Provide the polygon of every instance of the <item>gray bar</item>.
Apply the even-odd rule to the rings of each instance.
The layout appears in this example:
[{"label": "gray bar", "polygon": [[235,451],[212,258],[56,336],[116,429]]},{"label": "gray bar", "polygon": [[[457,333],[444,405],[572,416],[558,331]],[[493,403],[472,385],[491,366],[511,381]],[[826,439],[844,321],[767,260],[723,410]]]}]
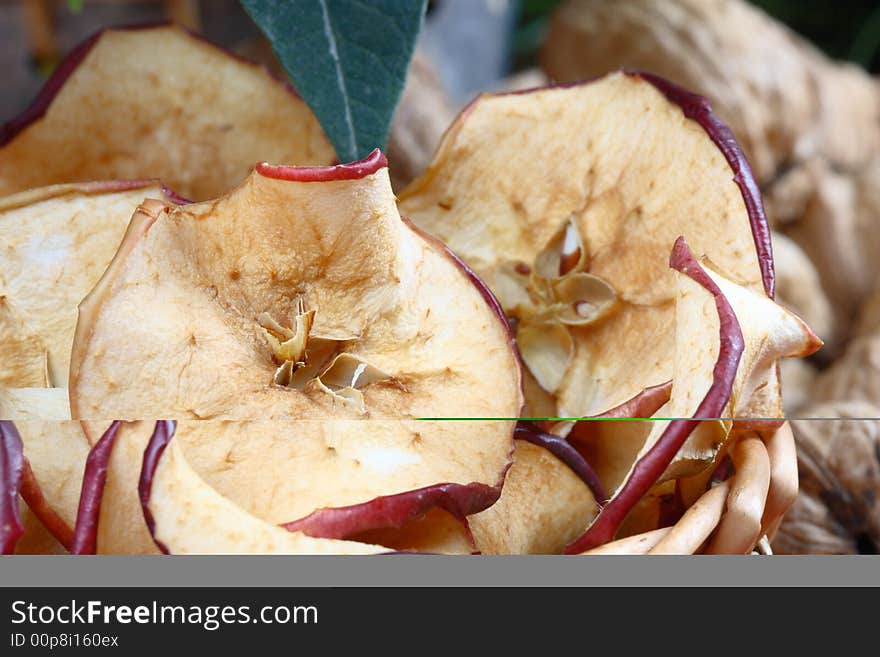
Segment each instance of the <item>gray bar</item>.
[{"label": "gray bar", "polygon": [[617,556],[568,557],[552,556],[508,556],[488,557],[408,555],[391,555],[370,557],[304,556],[223,556],[163,557],[123,556],[73,557],[59,556],[0,556],[0,587],[266,587],[439,586],[775,586],[880,586],[880,556],[756,556],[736,557],[694,556],[672,557]]}]

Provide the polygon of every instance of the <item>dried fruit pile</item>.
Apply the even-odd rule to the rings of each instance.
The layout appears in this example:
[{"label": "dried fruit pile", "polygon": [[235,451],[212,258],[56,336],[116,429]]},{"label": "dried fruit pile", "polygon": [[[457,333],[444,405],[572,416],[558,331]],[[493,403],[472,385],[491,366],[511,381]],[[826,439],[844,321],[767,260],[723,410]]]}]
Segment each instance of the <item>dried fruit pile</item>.
[{"label": "dried fruit pile", "polygon": [[549,77],[562,83],[585,79],[623,68],[646,69],[675,80],[708,98],[721,119],[729,124],[752,165],[767,205],[773,243],[780,302],[798,312],[825,341],[825,348],[811,361],[783,361],[782,369],[788,415],[839,420],[820,423],[793,421],[804,489],[773,547],[782,552],[878,552],[880,543],[877,527],[880,520],[880,478],[877,470],[880,454],[873,449],[880,426],[880,223],[880,83],[855,65],[833,62],[799,36],[743,0],[567,0],[554,15],[541,57]]},{"label": "dried fruit pile", "polygon": [[395,198],[385,157],[378,150],[362,161],[338,165],[310,110],[282,82],[174,27],[106,31],[70,55],[25,117],[4,128],[0,144],[0,333],[0,536],[3,552],[142,553],[541,553],[623,551],[746,553],[774,531],[797,491],[791,432],[783,421],[779,359],[811,355],[822,343],[802,319],[774,301],[774,259],[758,186],[732,135],[701,98],[653,75],[617,73],[579,85],[479,97],[452,122],[427,169]]}]

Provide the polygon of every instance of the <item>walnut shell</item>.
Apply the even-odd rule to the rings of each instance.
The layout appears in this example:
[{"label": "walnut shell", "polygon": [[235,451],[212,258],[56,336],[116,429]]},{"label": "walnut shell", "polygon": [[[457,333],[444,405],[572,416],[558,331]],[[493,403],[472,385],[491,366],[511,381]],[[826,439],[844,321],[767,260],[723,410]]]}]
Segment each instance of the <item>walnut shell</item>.
[{"label": "walnut shell", "polygon": [[785,517],[772,543],[775,552],[786,554],[876,554],[880,548],[880,428],[880,419],[863,420],[858,418],[880,418],[880,407],[869,403],[844,401],[812,406],[803,416],[831,418],[827,420],[792,421],[798,449],[800,492],[795,504]]},{"label": "walnut shell", "polygon": [[880,405],[880,334],[855,339],[848,346],[844,356],[836,361],[816,379],[812,393],[813,399],[818,402],[830,401],[859,400]]},{"label": "walnut shell", "polygon": [[832,62],[802,38],[749,3],[738,0],[568,0],[553,16],[541,61],[550,76],[562,82],[588,78],[622,67],[653,71],[709,98],[719,116],[730,125],[761,182],[770,181],[782,165],[819,155],[840,166],[858,167],[880,148],[880,92],[869,76],[852,65]]},{"label": "walnut shell", "polygon": [[781,372],[780,376],[784,411],[786,416],[792,416],[799,415],[798,411],[811,401],[811,393],[817,373],[816,368],[807,360],[796,358],[787,358],[780,361]]},{"label": "walnut shell", "polygon": [[399,191],[423,172],[431,160],[443,134],[456,115],[453,104],[427,55],[417,49],[410,66],[405,87],[393,120],[387,150],[393,189]]},{"label": "walnut shell", "polygon": [[825,162],[814,160],[805,166],[812,180],[812,194],[799,221],[785,226],[785,233],[799,244],[818,270],[824,288],[832,302],[835,313],[842,323],[849,322],[866,297],[874,290],[880,277],[880,239],[875,220],[880,214],[880,163],[879,156],[857,174],[838,172]]},{"label": "walnut shell", "polygon": [[880,290],[877,290],[870,296],[860,309],[854,331],[855,337],[867,336],[880,333]]}]

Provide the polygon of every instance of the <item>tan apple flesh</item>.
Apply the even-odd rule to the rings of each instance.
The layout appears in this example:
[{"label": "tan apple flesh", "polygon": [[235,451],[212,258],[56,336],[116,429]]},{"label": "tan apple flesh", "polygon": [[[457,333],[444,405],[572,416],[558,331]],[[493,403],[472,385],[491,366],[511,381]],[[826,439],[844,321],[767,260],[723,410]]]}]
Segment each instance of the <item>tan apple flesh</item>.
[{"label": "tan apple flesh", "polygon": [[61,64],[29,111],[0,130],[0,195],[52,184],[78,181],[159,178],[187,199],[202,200],[219,196],[244,180],[255,163],[262,160],[326,166],[335,160],[334,152],[307,105],[285,84],[260,67],[243,61],[174,25],[145,28],[105,30],[80,46]]},{"label": "tan apple flesh", "polygon": [[310,537],[300,532],[291,532],[256,518],[220,494],[201,479],[188,463],[183,453],[172,439],[174,430],[167,428],[168,423],[158,423],[166,428],[157,428],[145,453],[139,484],[139,494],[148,528],[161,552],[173,554],[375,554],[389,551],[384,547],[368,544]]},{"label": "tan apple flesh", "polygon": [[642,389],[669,381],[672,372],[674,275],[666,264],[674,239],[683,234],[699,254],[707,253],[722,271],[753,290],[765,290],[750,210],[730,163],[704,126],[651,82],[639,76],[614,74],[590,83],[511,94],[481,96],[451,125],[428,171],[401,194],[401,212],[444,241],[472,267],[496,293],[508,314],[518,319],[518,340],[525,362],[542,386],[555,396],[557,416],[596,416],[636,396]]},{"label": "tan apple flesh", "polygon": [[[478,97],[449,128],[427,171],[395,199],[384,155],[377,150],[362,161],[332,166],[333,152],[313,115],[285,84],[174,26],[104,31],[70,54],[27,113],[0,129],[0,195],[0,269],[0,546],[3,551],[69,552],[80,554],[376,554],[394,551],[456,554],[581,553],[602,549],[664,552],[696,549],[720,526],[708,550],[746,552],[763,530],[760,504],[776,498],[766,443],[783,418],[778,360],[809,355],[822,343],[801,319],[775,303],[769,231],[754,178],[732,135],[702,99],[650,74],[617,72],[587,83]],[[729,456],[756,471],[712,488]],[[122,177],[163,179],[195,204],[155,182],[74,182]],[[650,534],[681,519],[681,528]]]},{"label": "tan apple flesh", "polygon": [[[71,365],[71,410],[74,418],[143,417],[255,419],[473,417],[517,417],[521,406],[518,362],[505,323],[460,265],[399,219],[384,162],[374,155],[374,170],[358,178],[323,181],[288,180],[255,172],[242,186],[215,202],[176,207],[153,203],[143,205],[104,277],[81,305]],[[512,432],[512,425],[477,425],[466,430],[474,444]],[[279,368],[290,368],[289,378],[279,385]],[[131,373],[150,385],[132,384]]]},{"label": "tan apple flesh", "polygon": [[144,198],[166,198],[162,186],[151,181],[118,181],[111,182],[59,185],[27,191],[0,199],[0,385],[13,388],[46,387],[67,388],[70,354],[77,317],[77,305],[99,279],[114,255],[134,211]]},{"label": "tan apple flesh", "polygon": [[27,466],[21,493],[31,510],[66,549],[70,548],[77,515],[82,479],[89,447],[79,422],[42,421],[15,421],[22,439]]},{"label": "tan apple flesh", "polygon": [[764,358],[774,363],[783,356],[810,354],[821,344],[801,320],[776,304],[765,295],[736,285],[697,260],[681,237],[676,242],[670,260],[670,267],[679,273],[676,298],[674,367],[670,400],[657,411],[657,416],[675,419],[637,423],[647,434],[629,470],[589,529],[565,551],[569,553],[580,553],[612,540],[626,517],[648,490],[659,482],[697,474],[713,461],[730,434],[731,418],[738,406],[748,407],[755,390],[747,382],[755,362]]}]

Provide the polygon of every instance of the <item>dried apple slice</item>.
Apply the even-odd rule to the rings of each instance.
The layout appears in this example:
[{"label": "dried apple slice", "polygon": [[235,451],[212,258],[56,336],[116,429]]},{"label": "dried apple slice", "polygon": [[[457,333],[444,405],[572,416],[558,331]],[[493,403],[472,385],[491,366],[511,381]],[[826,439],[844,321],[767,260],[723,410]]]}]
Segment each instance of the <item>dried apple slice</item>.
[{"label": "dried apple slice", "polygon": [[334,152],[309,108],[289,87],[262,68],[239,59],[180,28],[166,25],[152,27],[104,30],[75,49],[58,68],[29,109],[0,129],[0,195],[56,183],[127,178],[160,178],[185,197],[200,200],[216,197],[243,181],[256,161],[265,160],[324,166],[335,161]]},{"label": "dried apple slice", "polygon": [[[459,422],[349,421],[178,421],[175,441],[199,476],[222,496],[263,521],[320,537],[360,540],[367,534],[376,542],[401,549],[433,551],[472,551],[462,519],[497,500],[510,456],[509,451],[474,450],[462,436]],[[155,428],[151,422],[115,423],[94,446],[88,458],[77,524],[76,553],[149,553],[155,548],[137,512],[139,502],[135,494],[144,451]]]},{"label": "dried apple slice", "polygon": [[79,422],[18,421],[16,425],[22,437],[26,462],[21,494],[28,506],[55,538],[68,550],[71,546],[79,501],[82,478],[89,447]]},{"label": "dried apple slice", "polygon": [[[362,162],[317,170],[260,165],[243,185],[218,201],[175,207],[152,202],[141,207],[105,275],[81,305],[71,362],[71,410],[73,417],[279,419],[465,417],[517,417],[522,404],[518,360],[505,319],[489,293],[455,257],[399,219],[384,157],[377,151]],[[508,449],[513,422],[461,427],[475,448]],[[308,332],[304,351],[289,344],[299,327]],[[292,369],[286,384],[277,383],[280,367]]]},{"label": "dried apple slice", "polygon": [[574,540],[593,519],[600,508],[589,486],[566,464],[547,449],[523,440],[518,440],[513,465],[507,475],[500,499],[489,508],[468,518],[468,523],[477,548],[484,554],[557,554],[570,542]]},{"label": "dried apple slice", "polygon": [[38,387],[67,387],[70,353],[77,316],[77,305],[98,280],[113,256],[134,210],[145,197],[173,199],[158,183],[147,181],[115,181],[110,182],[56,185],[0,198],[0,386],[19,388]]},{"label": "dried apple slice", "polygon": [[[514,464],[506,477],[500,500],[485,511],[468,518],[477,547],[484,553],[558,553],[580,534],[608,500],[608,491],[614,491],[618,484],[608,478],[606,453],[610,452],[623,462],[621,478],[625,475],[646,436],[639,434],[636,446],[624,442],[623,449],[619,446],[622,436],[634,423],[621,423],[612,419],[650,416],[670,398],[671,382],[662,385],[646,389],[627,402],[590,421],[547,423],[520,422],[515,434],[518,443]],[[602,450],[588,449],[597,442]],[[594,443],[584,441],[590,437]]]},{"label": "dried apple slice", "polygon": [[291,532],[256,518],[211,488],[189,465],[182,451],[172,439],[174,433],[168,422],[160,422],[148,446],[139,483],[139,493],[147,526],[156,544],[163,553],[174,554],[378,554],[388,551],[384,547],[354,542],[310,537],[301,532]]},{"label": "dried apple slice", "polygon": [[[378,528],[397,527],[438,506],[460,518],[481,510],[496,500],[512,453],[514,420],[465,423],[418,421],[427,417],[518,417],[522,403],[519,364],[506,321],[490,293],[452,254],[399,218],[380,152],[362,162],[325,169],[277,168],[262,164],[244,185],[222,200],[177,208],[146,202],[135,215],[118,253],[99,284],[81,305],[71,367],[71,409],[74,417],[180,417],[184,445],[207,450],[190,461],[201,469],[223,463],[222,441],[247,455],[248,443],[234,442],[236,427],[216,422],[186,424],[185,418],[246,420],[246,432],[263,431],[251,439],[249,460],[228,471],[229,483],[217,490],[254,512],[235,495],[261,497],[251,484],[258,473],[271,472],[265,488],[280,486],[291,492],[255,515],[321,537],[339,537]],[[150,385],[132,384],[126,373],[133,371]],[[292,466],[303,476],[290,477]]]},{"label": "dried apple slice", "polygon": [[[713,461],[730,433],[732,420],[744,408],[750,408],[757,394],[753,381],[762,377],[765,363],[776,363],[781,357],[809,355],[822,345],[801,319],[776,304],[764,294],[738,285],[697,261],[683,239],[678,238],[670,260],[670,267],[679,272],[675,309],[675,354],[672,389],[669,401],[656,412],[659,417],[676,419],[639,423],[651,428],[629,471],[588,530],[565,550],[569,553],[580,553],[612,540],[629,513],[652,487],[677,477],[696,475]],[[751,418],[746,418],[741,427],[752,426]]]},{"label": "dried apple slice", "polygon": [[0,418],[12,420],[28,420],[32,421],[41,420],[48,422],[63,422],[71,418],[68,392],[66,388],[5,388],[0,385]]},{"label": "dried apple slice", "polygon": [[65,550],[70,548],[77,515],[81,483],[89,445],[80,423],[69,421],[69,411],[65,417],[57,410],[66,410],[66,391],[62,389],[0,389],[0,418],[15,418],[15,426],[23,446],[23,463],[20,493],[29,510]]},{"label": "dried apple slice", "polygon": [[[707,254],[723,274],[752,290],[773,294],[773,270],[768,228],[755,182],[728,129],[716,120],[705,101],[651,75],[615,73],[589,83],[509,94],[479,96],[460,116],[447,133],[426,173],[400,195],[401,212],[448,244],[498,294],[507,314],[517,320],[520,348],[538,383],[555,399],[556,416],[593,417],[634,398],[642,390],[672,379],[675,278],[666,263],[675,238],[683,234],[699,254]],[[571,322],[558,315],[557,308],[583,309],[581,322]]]}]

